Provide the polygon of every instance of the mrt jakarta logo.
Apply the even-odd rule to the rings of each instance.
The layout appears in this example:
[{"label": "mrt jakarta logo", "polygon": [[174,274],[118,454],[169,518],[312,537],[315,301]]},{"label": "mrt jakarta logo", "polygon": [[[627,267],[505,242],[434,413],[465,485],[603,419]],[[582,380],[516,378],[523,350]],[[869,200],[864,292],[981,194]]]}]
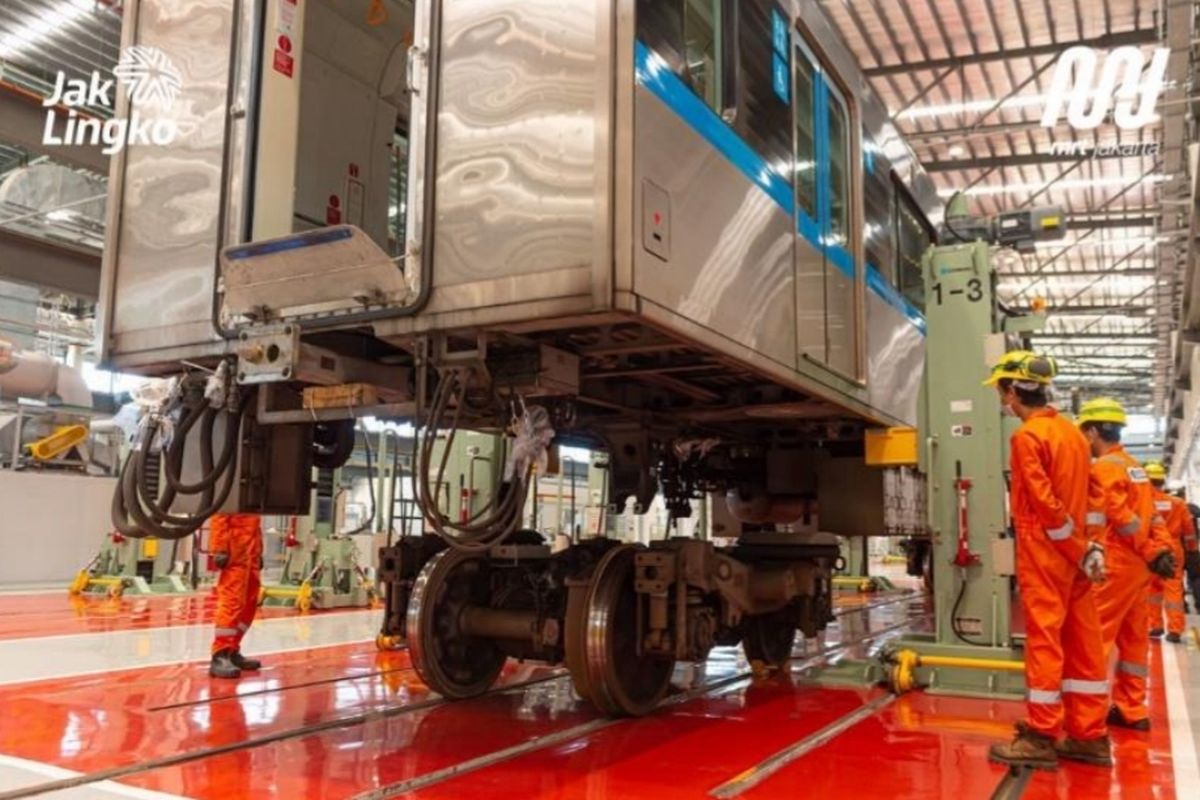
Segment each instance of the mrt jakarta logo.
[{"label": "mrt jakarta logo", "polygon": [[1161,48],[1154,51],[1150,64],[1146,65],[1143,50],[1134,46],[1118,47],[1109,52],[1101,65],[1099,51],[1085,46],[1076,46],[1066,50],[1057,61],[1042,120],[1043,127],[1054,128],[1065,112],[1069,125],[1078,130],[1094,130],[1107,118],[1111,109],[1113,122],[1122,130],[1135,130],[1157,121],[1156,105],[1163,90],[1170,53],[1169,49]]},{"label": "mrt jakarta logo", "polygon": [[[171,143],[178,133],[176,120],[159,114],[169,111],[177,98],[181,85],[181,74],[165,53],[154,47],[132,46],[123,49],[112,79],[102,79],[100,72],[94,71],[88,80],[70,79],[60,70],[52,94],[41,103],[47,108],[43,139],[46,145],[100,145],[104,154],[111,155],[123,149],[127,144],[164,145]],[[101,119],[79,111],[88,107],[115,109],[115,88],[118,83],[125,88],[130,99],[131,110],[128,118],[117,117]],[[65,107],[67,114],[61,134],[55,131],[56,106]]]}]

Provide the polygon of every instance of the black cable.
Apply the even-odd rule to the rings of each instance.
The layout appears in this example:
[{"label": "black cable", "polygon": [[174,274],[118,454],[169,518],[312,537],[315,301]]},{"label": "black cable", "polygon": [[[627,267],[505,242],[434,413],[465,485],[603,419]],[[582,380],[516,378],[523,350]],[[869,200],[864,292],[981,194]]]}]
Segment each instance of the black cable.
[{"label": "black cable", "polygon": [[[207,518],[224,506],[235,483],[235,463],[242,418],[252,406],[248,403],[236,403],[223,411],[212,408],[192,378],[184,377],[185,383],[161,411],[148,417],[138,431],[132,449],[121,468],[110,511],[114,527],[123,534],[135,538],[155,537],[175,541],[195,533]],[[194,483],[182,483],[186,442],[197,421],[202,424],[199,436],[201,478]],[[170,446],[160,447],[161,459],[153,457],[152,450],[161,436],[162,422],[177,415],[179,420]],[[216,421],[223,412],[226,420],[221,458],[213,458]],[[186,514],[171,513],[180,496],[195,499],[198,508]],[[166,488],[160,493],[156,485],[159,469],[166,478]]]},{"label": "black cable", "polygon": [[964,597],[967,584],[967,580],[965,574],[961,579],[959,591],[950,616],[950,624],[952,631],[958,639],[967,644],[973,646],[988,646],[987,644],[969,639],[960,630],[958,626],[958,612]]},{"label": "black cable", "polygon": [[453,398],[455,407],[450,420],[436,472],[435,487],[443,485],[450,452],[457,434],[467,391],[466,383],[457,372],[447,372],[442,378],[435,393],[424,431],[419,434],[420,446],[412,477],[417,505],[436,533],[456,550],[479,551],[501,543],[519,527],[528,493],[531,466],[500,488],[484,507],[464,521],[455,522],[437,506],[435,495],[430,486],[430,477],[433,472],[432,455],[438,431],[442,430],[447,407]]},{"label": "black cable", "polygon": [[344,535],[356,535],[364,532],[374,523],[377,511],[376,496],[377,483],[373,470],[373,458],[369,433],[364,423],[360,420],[358,427],[363,436],[366,458],[368,484],[370,495],[370,513],[367,519],[355,529]]}]

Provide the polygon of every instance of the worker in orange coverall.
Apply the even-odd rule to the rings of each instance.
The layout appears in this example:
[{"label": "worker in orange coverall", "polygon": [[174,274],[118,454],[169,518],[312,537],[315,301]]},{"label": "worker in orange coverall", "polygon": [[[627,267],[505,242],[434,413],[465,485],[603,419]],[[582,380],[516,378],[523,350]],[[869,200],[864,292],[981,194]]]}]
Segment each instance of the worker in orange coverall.
[{"label": "worker in orange coverall", "polygon": [[1149,635],[1153,638],[1161,637],[1164,631],[1163,620],[1164,609],[1166,614],[1167,642],[1181,643],[1186,624],[1183,588],[1183,568],[1186,553],[1198,550],[1195,524],[1186,502],[1180,498],[1165,492],[1166,472],[1165,466],[1157,461],[1145,464],[1146,473],[1151,483],[1157,512],[1164,519],[1176,568],[1171,578],[1152,577],[1148,597]]},{"label": "worker in orange coverall", "polygon": [[[1049,387],[1058,370],[1052,360],[1027,351],[1014,351],[1005,355],[995,366],[987,383],[998,388],[1002,409],[1021,418],[1022,424],[1010,438],[1011,514],[1016,534],[1017,580],[1026,617],[1025,674],[1027,689],[1027,720],[1017,723],[1014,741],[991,746],[989,759],[1011,765],[1055,770],[1059,758],[1103,766],[1112,765],[1111,748],[1105,718],[1109,698],[1099,618],[1091,585],[1105,580],[1104,546],[1085,537],[1085,519],[1088,506],[1089,445],[1074,425],[1049,406]],[[1064,730],[1067,738],[1056,742]]]},{"label": "worker in orange coverall", "polygon": [[1164,524],[1156,509],[1151,485],[1144,469],[1120,444],[1121,432],[1127,421],[1123,407],[1112,398],[1100,398],[1084,403],[1077,419],[1095,457],[1091,471],[1089,522],[1103,526],[1110,578],[1096,590],[1107,657],[1115,646],[1118,656],[1112,696],[1113,704],[1107,719],[1109,724],[1146,732],[1150,726],[1146,698],[1146,680],[1149,662],[1149,642],[1146,597],[1152,573],[1166,578],[1174,574],[1175,566]]},{"label": "worker in orange coverall", "polygon": [[219,678],[238,678],[243,670],[256,671],[262,667],[259,661],[246,658],[240,652],[241,641],[255,618],[261,582],[262,554],[263,545],[260,517],[252,514],[217,514],[212,517],[209,551],[220,573],[216,587],[217,603],[210,675]]}]

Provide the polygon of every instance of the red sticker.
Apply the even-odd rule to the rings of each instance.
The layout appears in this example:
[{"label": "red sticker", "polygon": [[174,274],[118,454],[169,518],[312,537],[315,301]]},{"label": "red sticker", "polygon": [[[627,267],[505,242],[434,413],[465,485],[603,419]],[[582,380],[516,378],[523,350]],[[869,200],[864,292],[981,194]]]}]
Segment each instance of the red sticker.
[{"label": "red sticker", "polygon": [[355,163],[350,163],[348,167],[348,173],[350,177],[357,178],[359,175],[359,166]]},{"label": "red sticker", "polygon": [[340,224],[341,220],[341,212],[339,208],[331,206],[327,206],[326,213],[326,224]]},{"label": "red sticker", "polygon": [[277,40],[278,49],[286,53],[290,53],[292,49],[292,44],[290,38],[286,35],[281,34]]},{"label": "red sticker", "polygon": [[274,52],[273,67],[276,71],[288,77],[293,77],[294,62],[294,58],[287,53],[277,48]]},{"label": "red sticker", "polygon": [[328,199],[328,205],[333,208],[340,208],[340,198],[335,194],[331,194]]}]

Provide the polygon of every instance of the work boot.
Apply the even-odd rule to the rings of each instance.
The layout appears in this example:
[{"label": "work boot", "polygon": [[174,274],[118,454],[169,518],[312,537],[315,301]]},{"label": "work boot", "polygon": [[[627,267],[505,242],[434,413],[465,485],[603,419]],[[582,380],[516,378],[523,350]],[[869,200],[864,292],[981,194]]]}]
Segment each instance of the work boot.
[{"label": "work boot", "polygon": [[1101,766],[1112,766],[1111,746],[1109,736],[1105,736],[1094,739],[1088,740],[1080,740],[1069,737],[1054,746],[1059,758]]},{"label": "work boot", "polygon": [[259,671],[262,665],[260,661],[256,659],[250,659],[245,657],[238,651],[234,651],[231,658],[232,663],[238,668],[243,671]]},{"label": "work boot", "polygon": [[1154,628],[1149,631],[1149,636],[1152,638],[1161,638],[1165,631],[1161,628]]},{"label": "work boot", "polygon": [[1107,723],[1111,726],[1115,726],[1143,732],[1149,731],[1150,727],[1150,722],[1149,717],[1134,721],[1127,720],[1122,713],[1116,706],[1112,706],[1107,717]]},{"label": "work boot", "polygon": [[228,679],[235,679],[241,676],[241,670],[234,660],[235,651],[231,649],[225,649],[213,654],[209,670],[210,676],[217,678]]},{"label": "work boot", "polygon": [[1017,767],[1027,767],[1046,770],[1057,770],[1057,753],[1052,738],[1032,730],[1025,721],[1016,723],[1016,735],[1010,744],[993,744],[989,750],[989,760]]},{"label": "work boot", "polygon": [[1181,634],[1177,633],[1168,633],[1166,636],[1166,641],[1177,644],[1181,643],[1182,639]]}]

